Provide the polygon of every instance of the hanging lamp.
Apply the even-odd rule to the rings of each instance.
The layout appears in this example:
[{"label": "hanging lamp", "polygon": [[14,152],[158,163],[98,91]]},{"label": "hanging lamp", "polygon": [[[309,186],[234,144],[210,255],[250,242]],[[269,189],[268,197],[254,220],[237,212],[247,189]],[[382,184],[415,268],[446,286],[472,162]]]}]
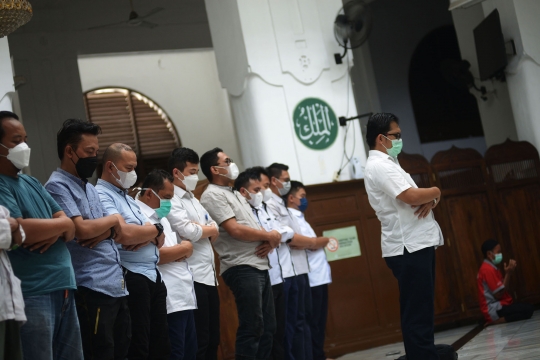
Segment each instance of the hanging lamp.
[{"label": "hanging lamp", "polygon": [[26,0],[0,0],[0,38],[4,37],[15,31],[16,29],[30,21],[33,14],[31,4]]}]

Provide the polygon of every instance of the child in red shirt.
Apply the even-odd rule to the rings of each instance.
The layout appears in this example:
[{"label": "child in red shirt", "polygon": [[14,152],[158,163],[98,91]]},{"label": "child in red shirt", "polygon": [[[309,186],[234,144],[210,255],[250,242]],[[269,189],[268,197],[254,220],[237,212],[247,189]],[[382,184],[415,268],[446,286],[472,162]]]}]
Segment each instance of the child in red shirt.
[{"label": "child in red shirt", "polygon": [[516,268],[517,264],[515,260],[510,259],[508,265],[504,263],[505,276],[504,279],[497,265],[501,263],[502,259],[501,247],[496,240],[491,239],[484,242],[482,246],[482,251],[485,259],[479,271],[477,279],[480,308],[486,320],[486,325],[523,320],[531,318],[534,310],[533,306],[529,304],[513,303],[513,299],[506,289],[509,283],[510,276]]}]

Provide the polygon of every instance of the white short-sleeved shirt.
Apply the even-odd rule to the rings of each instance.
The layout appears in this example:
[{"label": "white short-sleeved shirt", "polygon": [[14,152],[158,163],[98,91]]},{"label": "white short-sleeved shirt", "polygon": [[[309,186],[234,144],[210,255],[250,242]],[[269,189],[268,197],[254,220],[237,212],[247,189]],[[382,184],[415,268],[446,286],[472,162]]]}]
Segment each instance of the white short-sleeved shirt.
[{"label": "white short-sleeved shirt", "polygon": [[[301,250],[291,249],[288,245],[279,248],[280,263],[282,266],[283,277],[286,278],[298,275],[307,274],[310,270],[306,250]],[[300,234],[299,226],[294,218],[286,207],[283,199],[275,194],[272,194],[271,199],[266,203],[268,208],[274,215],[282,227],[289,227],[296,233]]]},{"label": "white short-sleeved shirt", "polygon": [[[327,260],[324,248],[306,251],[308,258],[310,269],[308,276],[309,277],[310,287],[313,287],[328,284],[332,282],[330,265]],[[291,208],[288,209],[296,219],[300,229],[301,235],[308,237],[317,237],[316,233],[310,225],[305,219],[304,215],[301,211]]]},{"label": "white short-sleeved shirt", "polygon": [[[191,271],[187,260],[179,262],[172,262],[165,264],[158,265],[163,281],[167,288],[167,296],[166,300],[167,312],[169,314],[180,311],[197,309],[197,304],[193,281],[193,275]],[[160,222],[164,228],[165,240],[163,247],[170,247],[178,244],[176,234],[172,230],[171,226],[167,218],[159,219],[154,209],[137,199],[136,201],[141,210],[148,218],[153,223]]]},{"label": "white short-sleeved shirt", "polygon": [[420,219],[414,214],[416,210],[396,197],[403,192],[411,187],[418,188],[409,174],[402,169],[397,160],[384,153],[377,150],[371,150],[366,164],[364,181],[369,201],[382,225],[381,244],[383,257],[389,257],[403,255],[405,247],[409,253],[433,246],[441,246],[444,242],[441,230],[432,212],[426,218]]},{"label": "white short-sleeved shirt", "polygon": [[256,208],[252,208],[254,214],[258,220],[260,225],[268,232],[275,230],[281,234],[281,242],[278,248],[273,250],[268,256],[269,262],[271,267],[269,270],[269,275],[272,286],[282,283],[284,278],[278,251],[280,247],[287,247],[286,242],[294,236],[293,230],[289,227],[282,227],[277,220],[265,203]]}]

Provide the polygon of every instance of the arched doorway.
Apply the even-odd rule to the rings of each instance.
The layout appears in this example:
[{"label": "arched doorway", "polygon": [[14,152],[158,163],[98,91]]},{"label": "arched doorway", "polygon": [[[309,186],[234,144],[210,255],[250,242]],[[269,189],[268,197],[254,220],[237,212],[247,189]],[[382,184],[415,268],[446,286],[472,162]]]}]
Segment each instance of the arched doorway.
[{"label": "arched doorway", "polygon": [[421,143],[423,143],[483,136],[483,130],[476,98],[470,93],[466,84],[460,78],[460,71],[461,57],[457,37],[453,26],[449,25],[434,30],[424,37],[417,47],[412,57],[409,72],[409,85],[411,100]]},{"label": "arched doorway", "polygon": [[[172,150],[181,145],[180,139],[172,122],[164,110],[149,98],[131,89],[107,87],[86,92],[84,97],[88,120],[102,127],[102,133],[99,137],[100,145],[100,159],[105,149],[111,144],[117,142],[125,143],[133,148],[138,158],[137,174],[140,181],[154,168],[167,169],[167,162]],[[98,173],[102,173],[99,168]]]}]

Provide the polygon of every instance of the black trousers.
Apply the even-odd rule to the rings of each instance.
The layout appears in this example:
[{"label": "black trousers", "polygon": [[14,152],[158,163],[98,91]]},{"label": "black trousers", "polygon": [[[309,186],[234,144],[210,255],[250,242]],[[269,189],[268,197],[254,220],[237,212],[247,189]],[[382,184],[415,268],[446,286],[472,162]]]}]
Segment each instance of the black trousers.
[{"label": "black trousers", "polygon": [[276,331],[273,338],[272,349],[272,354],[271,358],[274,360],[284,360],[284,343],[286,323],[286,319],[285,298],[283,282],[272,286],[272,290],[274,302],[274,308],[276,320]]},{"label": "black trousers", "polygon": [[85,287],[79,286],[75,294],[75,299],[82,340],[83,351],[85,360],[111,360],[113,359],[122,360],[126,358],[130,344],[131,338],[131,322],[127,298],[126,296],[116,298],[90,289]]},{"label": "black trousers", "polygon": [[22,321],[10,320],[6,320],[4,321],[0,321],[0,360],[23,360],[22,347],[20,335],[20,328],[22,325]]},{"label": "black trousers", "polygon": [[311,287],[312,309],[310,319],[310,324],[312,341],[313,357],[314,360],[325,360],[326,356],[324,351],[325,333],[328,309],[328,284]]},{"label": "black trousers", "polygon": [[220,341],[220,301],[217,286],[211,286],[196,282],[194,282],[194,288],[196,295],[198,308],[194,310],[195,328],[196,328],[198,348],[197,355],[197,360],[216,360],[218,348]]},{"label": "black trousers", "polygon": [[298,294],[298,299],[297,316],[294,328],[295,329],[292,344],[292,353],[295,360],[312,360],[313,356],[311,333],[309,322],[312,314],[311,311],[312,304],[311,293],[311,288],[309,284],[309,279],[307,274],[295,276],[297,282]]},{"label": "black trousers", "polygon": [[145,276],[140,274],[134,273],[128,270],[125,277],[129,292],[128,301],[132,325],[132,340],[129,348],[128,355],[129,360],[150,359],[169,359],[171,352],[168,329],[166,303],[167,289],[158,272],[156,283],[152,281]]},{"label": "black trousers", "polygon": [[400,293],[400,304],[401,326],[407,359],[416,360],[435,360],[439,359],[434,343],[434,292],[435,270],[435,247],[430,247],[411,253],[404,249],[404,254],[392,257],[385,257],[385,261],[398,281]]},{"label": "black trousers", "polygon": [[169,335],[171,346],[171,355],[170,360],[195,360],[197,355],[197,340],[196,331],[193,313],[193,310],[186,310],[175,312],[168,314],[168,323]]},{"label": "black trousers", "polygon": [[502,306],[502,309],[497,311],[498,317],[504,317],[507,322],[511,322],[530,319],[532,316],[534,311],[534,307],[532,305],[524,303],[515,303],[506,306]]}]

